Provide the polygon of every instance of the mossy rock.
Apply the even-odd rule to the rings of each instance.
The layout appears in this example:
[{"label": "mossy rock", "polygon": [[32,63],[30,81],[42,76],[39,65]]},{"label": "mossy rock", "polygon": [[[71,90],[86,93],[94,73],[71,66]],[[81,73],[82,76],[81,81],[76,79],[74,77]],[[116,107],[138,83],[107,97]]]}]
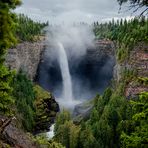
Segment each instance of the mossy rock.
[{"label": "mossy rock", "polygon": [[36,97],[36,99],[40,101],[40,99],[51,98],[51,94],[50,93],[46,91],[38,85],[35,85],[34,88],[35,93]]},{"label": "mossy rock", "polygon": [[59,110],[59,106],[52,94],[46,91],[42,88],[40,86],[36,85],[37,86],[34,86],[35,95],[35,99],[34,104],[36,111],[36,122],[35,131],[37,132],[46,131],[44,130],[49,130],[51,124],[53,123],[56,116],[56,114]]}]

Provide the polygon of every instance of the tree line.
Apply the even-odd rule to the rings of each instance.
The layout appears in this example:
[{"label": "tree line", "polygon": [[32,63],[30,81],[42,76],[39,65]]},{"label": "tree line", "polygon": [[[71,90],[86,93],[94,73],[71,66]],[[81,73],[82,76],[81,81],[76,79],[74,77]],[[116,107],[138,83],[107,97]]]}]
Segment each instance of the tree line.
[{"label": "tree line", "polygon": [[34,21],[27,16],[26,16],[23,14],[19,14],[17,17],[16,22],[17,20],[16,35],[20,41],[36,41],[40,39],[40,36],[44,35],[45,33],[44,29],[47,25],[48,27],[48,22],[45,23],[37,22]]},{"label": "tree line", "polygon": [[106,38],[111,39],[111,40],[116,42],[118,48],[117,51],[117,55],[118,61],[122,62],[123,61],[129,56],[129,53],[137,43],[141,41],[146,42],[148,42],[148,35],[147,37],[148,31],[148,18],[143,16],[143,17],[140,18],[136,17],[130,20],[123,19],[115,21],[114,19],[108,23],[100,24],[97,22],[94,23],[94,32],[96,36],[97,39]]}]

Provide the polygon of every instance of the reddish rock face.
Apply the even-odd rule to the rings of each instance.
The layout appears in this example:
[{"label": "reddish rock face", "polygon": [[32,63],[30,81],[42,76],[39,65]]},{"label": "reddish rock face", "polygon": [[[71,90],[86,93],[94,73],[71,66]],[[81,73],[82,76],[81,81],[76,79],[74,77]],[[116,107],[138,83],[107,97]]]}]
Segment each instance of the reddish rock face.
[{"label": "reddish rock face", "polygon": [[134,97],[141,93],[142,92],[147,92],[148,91],[148,87],[146,86],[132,86],[128,85],[125,91],[125,95],[128,97]]},{"label": "reddish rock face", "polygon": [[140,53],[136,53],[136,58],[139,58],[139,60],[145,60],[143,61],[148,60],[148,53],[144,52],[138,52]]},{"label": "reddish rock face", "polygon": [[[129,60],[128,61],[128,65],[130,65],[131,70],[132,70],[136,71],[137,75],[136,76],[138,80],[138,77],[148,77],[148,44],[143,43],[139,43],[134,49],[134,50],[131,51]],[[127,85],[125,90],[125,94],[127,98],[130,97],[134,97],[140,93],[146,91],[147,93],[148,89],[148,86],[138,82],[135,82],[135,80],[131,80]]]},{"label": "reddish rock face", "polygon": [[98,48],[98,51],[103,51],[104,54],[110,55],[114,56],[115,54],[115,44],[113,43],[114,42],[107,39],[102,39],[100,40],[96,40],[95,45],[97,50]]}]

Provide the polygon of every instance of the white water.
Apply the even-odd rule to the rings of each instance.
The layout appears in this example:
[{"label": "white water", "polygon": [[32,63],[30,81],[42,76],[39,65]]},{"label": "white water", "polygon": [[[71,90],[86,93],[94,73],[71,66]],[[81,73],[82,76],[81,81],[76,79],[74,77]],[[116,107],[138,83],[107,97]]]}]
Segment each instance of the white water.
[{"label": "white water", "polygon": [[62,96],[63,102],[71,103],[73,102],[73,98],[72,85],[71,77],[69,69],[68,60],[68,58],[65,50],[63,45],[61,44],[63,43],[58,43],[58,58],[60,66],[61,74],[62,74],[62,78],[63,82],[62,80],[63,85]]},{"label": "white water", "polygon": [[50,131],[46,133],[48,139],[52,139],[54,136],[54,125],[56,124],[54,124],[50,127]]}]

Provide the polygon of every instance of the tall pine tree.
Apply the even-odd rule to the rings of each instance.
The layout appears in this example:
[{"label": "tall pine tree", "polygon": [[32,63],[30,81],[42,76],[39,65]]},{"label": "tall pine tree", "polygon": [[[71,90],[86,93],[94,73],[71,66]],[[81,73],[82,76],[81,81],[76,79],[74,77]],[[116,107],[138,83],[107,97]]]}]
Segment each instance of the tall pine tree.
[{"label": "tall pine tree", "polygon": [[0,0],[0,113],[5,114],[9,114],[11,109],[10,110],[10,106],[13,102],[11,95],[12,88],[10,87],[10,83],[12,79],[12,72],[10,71],[4,66],[5,56],[7,52],[8,47],[9,48],[16,43],[16,40],[14,34],[15,26],[14,19],[15,21],[15,16],[12,12],[12,10],[16,8],[16,6],[20,4],[20,0]]}]

